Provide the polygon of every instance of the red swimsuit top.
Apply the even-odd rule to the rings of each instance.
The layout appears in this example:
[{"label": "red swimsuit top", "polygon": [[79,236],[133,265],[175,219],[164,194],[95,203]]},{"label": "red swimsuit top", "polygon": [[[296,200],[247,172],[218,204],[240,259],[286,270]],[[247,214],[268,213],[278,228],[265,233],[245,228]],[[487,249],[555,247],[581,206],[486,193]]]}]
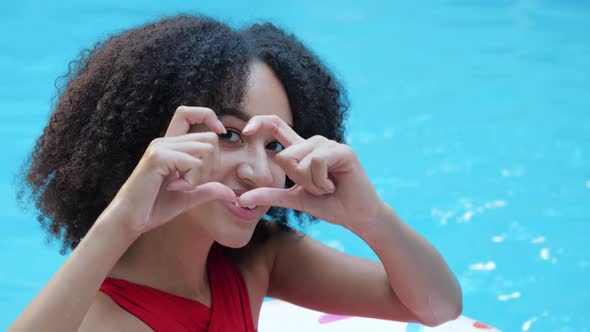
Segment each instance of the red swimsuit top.
[{"label": "red swimsuit top", "polygon": [[106,294],[115,302],[124,309],[141,320],[156,332],[201,332],[205,331],[216,332],[255,332],[246,285],[239,270],[223,253],[220,247],[214,245],[211,249],[207,263],[211,293],[211,308],[195,301],[158,290],[150,287],[132,283],[124,280],[107,277],[101,286],[100,291]]}]

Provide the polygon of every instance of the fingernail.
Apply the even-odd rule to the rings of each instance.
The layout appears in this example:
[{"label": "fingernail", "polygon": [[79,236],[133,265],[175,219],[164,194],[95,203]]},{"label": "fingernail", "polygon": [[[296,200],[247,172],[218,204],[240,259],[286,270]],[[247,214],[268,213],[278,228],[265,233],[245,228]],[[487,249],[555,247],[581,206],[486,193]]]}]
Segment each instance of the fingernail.
[{"label": "fingernail", "polygon": [[227,132],[223,124],[218,120],[218,123],[217,124],[219,129],[222,133],[226,134]]},{"label": "fingernail", "polygon": [[253,125],[252,123],[248,123],[243,129],[242,132],[245,133],[246,133],[252,130],[254,126]]},{"label": "fingernail", "polygon": [[330,193],[334,193],[335,192],[335,188],[333,184],[331,184],[331,183],[327,185],[325,189]]}]

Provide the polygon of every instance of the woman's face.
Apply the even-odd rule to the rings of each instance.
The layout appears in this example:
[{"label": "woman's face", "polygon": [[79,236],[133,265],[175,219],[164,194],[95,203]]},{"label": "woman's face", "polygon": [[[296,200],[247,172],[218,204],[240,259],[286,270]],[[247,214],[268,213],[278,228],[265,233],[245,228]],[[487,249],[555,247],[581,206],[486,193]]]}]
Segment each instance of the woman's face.
[{"label": "woman's face", "polygon": [[[246,136],[241,133],[250,118],[261,115],[276,115],[288,124],[292,126],[292,116],[285,90],[268,65],[255,60],[250,66],[250,73],[247,83],[245,100],[240,110],[215,110],[228,133],[219,137],[220,168],[214,171],[210,181],[220,182],[233,190],[238,196],[247,191],[259,187],[283,187],[286,179],[285,173],[275,161],[275,155],[284,148],[269,131],[260,131],[251,136]],[[187,212],[190,218],[199,220],[200,228],[216,241],[227,247],[241,247],[247,244],[251,237],[257,223],[270,207],[260,206],[250,210],[239,207],[227,202],[215,201]],[[195,131],[204,130],[200,127]]]}]

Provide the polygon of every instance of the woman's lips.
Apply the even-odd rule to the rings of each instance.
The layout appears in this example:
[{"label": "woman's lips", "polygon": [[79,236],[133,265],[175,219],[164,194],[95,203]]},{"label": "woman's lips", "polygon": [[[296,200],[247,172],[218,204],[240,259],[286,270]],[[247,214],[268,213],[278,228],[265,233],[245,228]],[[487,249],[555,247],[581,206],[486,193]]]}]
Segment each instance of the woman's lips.
[{"label": "woman's lips", "polygon": [[245,222],[250,222],[259,220],[258,206],[253,209],[249,209],[243,208],[238,206],[234,203],[226,201],[222,201],[222,203],[230,212],[241,220]]}]

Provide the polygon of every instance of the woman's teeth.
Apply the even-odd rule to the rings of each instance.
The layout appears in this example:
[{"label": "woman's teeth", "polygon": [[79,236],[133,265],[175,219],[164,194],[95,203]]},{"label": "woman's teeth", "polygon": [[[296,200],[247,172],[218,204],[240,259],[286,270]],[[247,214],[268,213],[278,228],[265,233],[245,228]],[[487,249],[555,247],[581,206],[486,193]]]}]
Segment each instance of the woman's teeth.
[{"label": "woman's teeth", "polygon": [[255,209],[257,207],[256,205],[240,206],[237,201],[233,203],[236,205],[234,206],[239,207],[251,210]]}]

